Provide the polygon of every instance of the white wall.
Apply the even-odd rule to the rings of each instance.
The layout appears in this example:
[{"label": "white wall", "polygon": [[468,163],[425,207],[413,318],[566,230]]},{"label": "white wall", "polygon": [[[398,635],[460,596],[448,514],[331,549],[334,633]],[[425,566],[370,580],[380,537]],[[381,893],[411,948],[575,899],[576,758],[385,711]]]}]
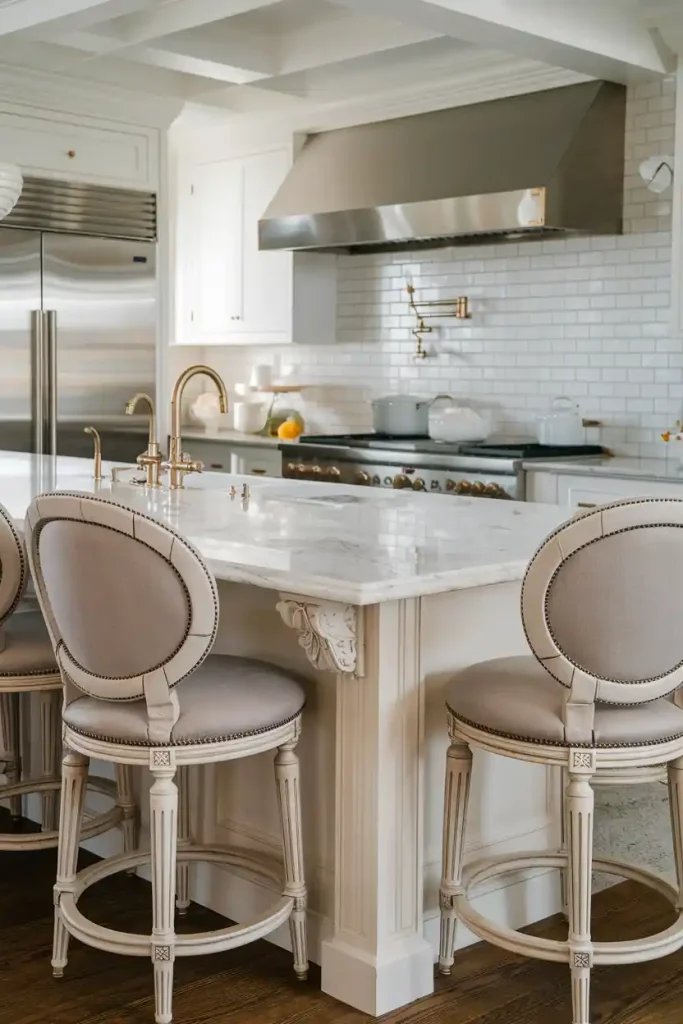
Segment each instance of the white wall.
[{"label": "white wall", "polygon": [[[626,455],[663,455],[667,451],[658,436],[683,409],[683,343],[670,330],[671,193],[658,197],[645,190],[636,169],[645,156],[674,150],[675,81],[671,79],[636,86],[628,91],[624,235],[445,249],[417,254],[405,253],[339,257],[338,341],[335,345],[264,350],[208,349],[202,355],[232,383],[246,378],[252,362],[277,360],[296,365],[296,378],[316,386],[300,400],[310,430],[362,430],[371,426],[368,397],[395,390],[434,394],[446,391],[495,407],[499,428],[518,433],[532,431],[535,416],[557,395],[574,396],[584,414],[603,421],[602,443]],[[408,272],[421,299],[469,295],[473,316],[470,322],[446,321],[427,345],[436,355],[416,363],[404,288]],[[180,365],[200,355],[196,350],[178,350],[172,360]]]}]

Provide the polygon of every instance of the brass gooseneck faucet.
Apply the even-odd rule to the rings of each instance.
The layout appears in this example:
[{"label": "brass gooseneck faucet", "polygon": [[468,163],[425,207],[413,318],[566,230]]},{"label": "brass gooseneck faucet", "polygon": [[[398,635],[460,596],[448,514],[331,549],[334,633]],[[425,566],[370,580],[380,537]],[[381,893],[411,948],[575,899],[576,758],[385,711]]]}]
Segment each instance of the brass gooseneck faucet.
[{"label": "brass gooseneck faucet", "polygon": [[161,467],[169,469],[169,488],[174,489],[182,488],[185,474],[203,471],[203,463],[192,460],[189,454],[184,454],[182,450],[181,425],[181,411],[183,392],[189,380],[198,375],[208,376],[215,384],[220,398],[220,411],[225,414],[228,410],[228,400],[226,387],[220,375],[210,367],[203,365],[195,365],[188,368],[178,377],[173,388],[171,404],[171,431],[168,461]]},{"label": "brass gooseneck faucet", "polygon": [[149,424],[148,445],[146,451],[137,457],[137,462],[140,467],[145,469],[147,477],[146,482],[148,486],[160,486],[160,474],[162,459],[158,440],[156,436],[156,416],[154,403],[151,397],[145,393],[137,393],[127,402],[125,411],[127,415],[133,415],[137,406],[140,401],[146,402],[149,408]]},{"label": "brass gooseneck faucet", "polygon": [[84,433],[91,435],[93,439],[94,445],[93,479],[97,481],[102,481],[101,452],[101,441],[99,433],[93,426],[84,427]]}]

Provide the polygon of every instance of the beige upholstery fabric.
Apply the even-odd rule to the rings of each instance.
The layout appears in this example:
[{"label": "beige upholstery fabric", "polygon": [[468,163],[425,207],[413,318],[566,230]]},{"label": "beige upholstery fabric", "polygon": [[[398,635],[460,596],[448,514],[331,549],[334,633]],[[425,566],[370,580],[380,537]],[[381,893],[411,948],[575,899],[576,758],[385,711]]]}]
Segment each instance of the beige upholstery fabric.
[{"label": "beige upholstery fabric", "polygon": [[603,678],[632,682],[664,675],[683,662],[683,632],[678,598],[683,578],[683,531],[680,527],[653,526],[632,529],[605,537],[578,549],[564,561],[548,589],[546,607],[548,625],[558,647],[569,660],[589,674]]},{"label": "beige upholstery fabric", "polygon": [[[568,746],[563,721],[563,706],[568,697],[567,690],[547,673],[533,656],[516,656],[475,664],[457,674],[447,686],[446,704],[454,715],[487,731],[534,742]],[[617,707],[596,704],[593,741],[596,746],[629,745],[643,745],[683,736],[683,711],[664,698],[632,707]]]},{"label": "beige upholstery fabric", "polygon": [[28,571],[24,546],[12,523],[12,519],[4,506],[0,505],[0,625],[16,609],[22,597],[27,583]]},{"label": "beige upholstery fabric", "polygon": [[46,523],[40,535],[39,548],[41,571],[59,634],[73,660],[90,674],[111,678],[136,676],[152,670],[167,661],[182,643],[189,628],[190,613],[187,594],[179,575],[159,553],[134,538],[99,524],[56,519]]},{"label": "beige upholstery fabric", "polygon": [[2,630],[5,643],[4,649],[0,651],[0,685],[4,676],[28,676],[57,672],[57,667],[50,639],[44,621],[40,612],[23,612],[14,615],[3,625]]},{"label": "beige upholstery fabric", "polygon": [[[181,713],[171,732],[170,745],[218,741],[262,732],[295,719],[304,707],[305,695],[302,686],[283,670],[264,662],[229,656],[209,656],[191,677],[176,689]],[[112,703],[105,703],[95,698],[84,696],[65,707],[64,720],[67,725],[80,733],[117,742],[139,745],[149,745],[147,712],[144,701]]]}]

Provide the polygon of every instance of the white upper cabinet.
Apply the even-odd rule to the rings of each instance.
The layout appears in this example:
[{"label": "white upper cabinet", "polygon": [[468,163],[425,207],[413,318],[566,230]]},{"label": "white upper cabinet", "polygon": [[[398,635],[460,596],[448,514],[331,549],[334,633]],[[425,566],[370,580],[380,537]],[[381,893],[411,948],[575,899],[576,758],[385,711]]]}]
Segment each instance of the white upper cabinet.
[{"label": "white upper cabinet", "polygon": [[157,190],[158,182],[158,131],[80,116],[76,117],[52,111],[26,113],[0,107],[0,147],[4,161],[16,163],[29,175],[129,188]]},{"label": "white upper cabinet", "polygon": [[281,148],[246,156],[191,165],[180,171],[177,244],[176,249],[177,297],[175,343],[205,345],[233,345],[332,342],[335,337],[336,296],[336,258],[330,255],[260,251],[258,245],[258,222],[291,166],[290,150]]}]

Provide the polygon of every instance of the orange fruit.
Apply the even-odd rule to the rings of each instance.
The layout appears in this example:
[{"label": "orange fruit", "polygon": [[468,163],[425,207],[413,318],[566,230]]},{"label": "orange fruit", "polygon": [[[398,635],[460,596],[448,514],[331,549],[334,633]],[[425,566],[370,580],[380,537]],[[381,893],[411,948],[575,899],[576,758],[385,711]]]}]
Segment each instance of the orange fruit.
[{"label": "orange fruit", "polygon": [[278,428],[278,437],[282,440],[294,440],[298,438],[302,432],[302,424],[291,418],[283,422]]}]

